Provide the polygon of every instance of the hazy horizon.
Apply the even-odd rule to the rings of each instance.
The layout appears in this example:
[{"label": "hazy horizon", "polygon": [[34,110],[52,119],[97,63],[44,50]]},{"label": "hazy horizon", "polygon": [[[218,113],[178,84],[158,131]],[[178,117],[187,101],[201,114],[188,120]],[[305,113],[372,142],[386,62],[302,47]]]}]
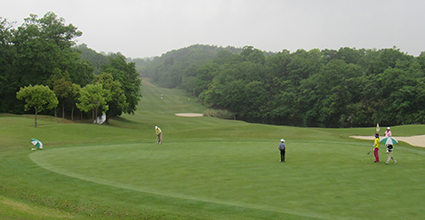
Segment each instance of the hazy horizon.
[{"label": "hazy horizon", "polygon": [[32,13],[42,17],[50,11],[65,19],[67,24],[71,23],[84,33],[81,37],[74,39],[78,45],[84,43],[90,48],[100,52],[120,52],[127,57],[140,58],[159,56],[169,51],[197,44],[239,48],[248,45],[264,51],[278,52],[286,49],[293,52],[299,49],[338,49],[342,47],[373,49],[391,48],[395,46],[403,52],[416,56],[425,50],[425,31],[422,24],[425,20],[425,15],[422,11],[425,7],[425,1],[413,0],[401,1],[397,0],[351,1],[324,0],[320,1],[308,0],[271,0],[267,1],[249,0],[213,0],[197,1],[191,0],[173,1],[169,0],[143,1],[126,0],[122,1],[77,0],[70,2],[51,0],[18,0],[9,2],[0,8],[0,16],[10,21],[16,21],[18,26]]}]

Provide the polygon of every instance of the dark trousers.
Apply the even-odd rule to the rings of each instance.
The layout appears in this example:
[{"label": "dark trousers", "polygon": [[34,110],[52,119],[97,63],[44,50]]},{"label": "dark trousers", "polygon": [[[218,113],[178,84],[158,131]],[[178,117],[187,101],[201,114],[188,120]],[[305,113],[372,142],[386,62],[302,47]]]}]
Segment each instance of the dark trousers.
[{"label": "dark trousers", "polygon": [[287,150],[284,149],[282,150],[280,150],[281,160],[281,161],[285,161],[285,151]]}]

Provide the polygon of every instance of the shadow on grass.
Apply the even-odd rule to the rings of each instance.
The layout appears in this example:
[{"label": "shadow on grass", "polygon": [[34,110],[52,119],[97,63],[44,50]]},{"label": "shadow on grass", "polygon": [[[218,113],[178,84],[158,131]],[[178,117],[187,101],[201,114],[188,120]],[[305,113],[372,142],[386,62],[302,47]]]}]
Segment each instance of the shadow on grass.
[{"label": "shadow on grass", "polygon": [[141,122],[138,122],[124,118],[120,117],[114,117],[110,119],[111,121],[111,119],[118,122],[129,124],[138,124]]}]

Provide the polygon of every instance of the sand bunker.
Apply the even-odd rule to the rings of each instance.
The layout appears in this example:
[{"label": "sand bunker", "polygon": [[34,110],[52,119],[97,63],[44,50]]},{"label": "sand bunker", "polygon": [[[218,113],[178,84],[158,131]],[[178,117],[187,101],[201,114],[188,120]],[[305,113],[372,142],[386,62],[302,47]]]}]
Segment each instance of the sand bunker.
[{"label": "sand bunker", "polygon": [[182,117],[201,117],[204,115],[200,113],[177,113],[174,115]]},{"label": "sand bunker", "polygon": [[[392,136],[399,141],[402,141],[407,143],[413,146],[421,147],[425,147],[425,135],[419,135],[415,136],[406,137],[400,136]],[[375,138],[372,136],[349,136],[352,138],[367,140],[372,140]]]}]

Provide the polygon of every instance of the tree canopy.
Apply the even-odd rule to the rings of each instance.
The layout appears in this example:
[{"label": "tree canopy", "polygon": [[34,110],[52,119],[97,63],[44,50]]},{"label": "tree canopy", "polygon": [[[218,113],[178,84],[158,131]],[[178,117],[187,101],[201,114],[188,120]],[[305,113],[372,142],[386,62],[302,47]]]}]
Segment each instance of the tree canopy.
[{"label": "tree canopy", "polygon": [[[23,107],[24,103],[16,99],[16,94],[20,89],[30,85],[48,85],[56,95],[62,110],[60,114],[63,118],[68,114],[73,120],[74,114],[74,109],[77,103],[89,98],[86,94],[97,95],[93,92],[89,93],[84,88],[89,85],[98,83],[99,77],[94,77],[100,74],[109,73],[113,80],[105,79],[103,89],[109,90],[101,94],[112,94],[114,101],[110,102],[109,98],[104,97],[109,104],[103,103],[95,108],[109,109],[105,106],[111,106],[109,117],[118,116],[123,113],[133,113],[141,96],[140,88],[141,82],[134,63],[130,62],[120,53],[107,55],[98,53],[83,44],[76,47],[74,39],[82,35],[75,25],[65,23],[65,19],[58,16],[52,12],[48,12],[41,18],[34,14],[25,19],[23,24],[15,28],[16,22],[10,22],[0,17],[0,96],[0,112],[22,113],[30,109]],[[86,105],[79,103],[81,113],[87,111]],[[81,96],[80,92],[85,92],[85,97]]]},{"label": "tree canopy", "polygon": [[94,120],[97,116],[99,111],[101,112],[106,111],[110,108],[107,104],[111,99],[112,98],[111,93],[109,90],[103,88],[103,85],[99,83],[95,83],[97,84],[89,84],[83,88],[81,89],[80,94],[79,103],[77,103],[77,107],[83,111],[88,112],[92,111],[92,120]]},{"label": "tree canopy", "polygon": [[35,127],[37,127],[37,114],[42,111],[46,109],[50,109],[55,108],[58,104],[59,102],[55,94],[52,90],[50,90],[48,86],[39,85],[35,85],[35,86],[30,85],[23,88],[22,87],[18,93],[17,91],[16,97],[20,100],[24,100],[26,104],[25,105],[25,110],[29,110],[33,108],[35,113]]},{"label": "tree canopy", "polygon": [[[148,63],[143,73],[149,76],[160,85],[169,86],[165,81],[172,80],[174,84],[169,87],[181,87],[199,98],[203,104],[213,108],[228,110],[234,112],[238,119],[253,122],[302,126],[337,127],[372,126],[378,123],[390,125],[420,123],[425,123],[424,99],[425,65],[425,55],[415,57],[402,52],[398,48],[372,49],[360,49],[344,47],[337,50],[326,49],[298,50],[292,53],[286,50],[276,53],[265,53],[251,46],[245,46],[239,53],[224,49],[215,53],[213,58],[206,59],[201,62],[191,62],[184,56],[171,56],[164,54],[161,58],[163,71],[154,63]],[[181,62],[186,62],[183,68]],[[167,79],[162,78],[167,73]],[[173,54],[180,54],[179,50]]]}]

